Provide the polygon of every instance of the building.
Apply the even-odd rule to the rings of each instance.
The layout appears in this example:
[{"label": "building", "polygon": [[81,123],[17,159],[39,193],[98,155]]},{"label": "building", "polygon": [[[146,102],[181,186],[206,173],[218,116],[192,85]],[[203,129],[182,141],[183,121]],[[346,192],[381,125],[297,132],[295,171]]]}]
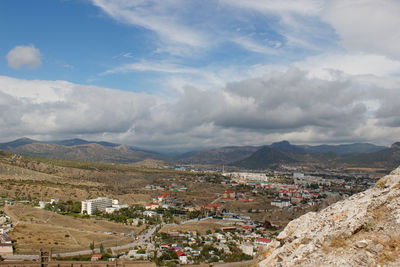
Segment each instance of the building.
[{"label": "building", "polygon": [[47,203],[48,202],[43,201],[39,201],[39,207],[42,209],[44,209]]},{"label": "building", "polygon": [[12,242],[10,238],[7,234],[7,233],[2,232],[4,233],[0,234],[0,255],[14,254],[13,253],[13,247]]},{"label": "building", "polygon": [[186,264],[188,263],[186,254],[182,251],[181,250],[177,250],[176,252],[179,258],[180,265],[181,264]]},{"label": "building", "polygon": [[152,217],[156,215],[157,215],[157,213],[153,211],[152,211],[147,210],[143,212],[144,217],[145,216]]},{"label": "building", "polygon": [[97,261],[102,259],[102,254],[93,254],[91,258],[91,261]]},{"label": "building", "polygon": [[164,202],[168,199],[170,198],[170,194],[167,192],[162,193],[159,197],[158,195],[158,202],[160,203]]},{"label": "building", "polygon": [[244,181],[248,180],[259,181],[267,181],[268,179],[268,178],[265,173],[258,173],[240,172],[229,172],[227,173],[222,173],[223,176],[230,177],[234,179],[238,179]]},{"label": "building", "polygon": [[[123,208],[128,208],[129,206],[128,204],[114,204],[110,207],[106,207],[105,212],[108,213],[114,213],[112,212],[117,211]],[[115,203],[114,201],[113,199],[113,203]],[[118,199],[117,202],[118,203]]]},{"label": "building", "polygon": [[236,197],[236,193],[235,191],[227,190],[224,192],[223,198],[226,199],[234,199]]},{"label": "building", "polygon": [[244,254],[252,256],[254,255],[254,248],[252,244],[248,243],[245,243],[240,245],[240,249],[242,250]]},{"label": "building", "polygon": [[271,200],[271,205],[274,206],[276,206],[282,208],[291,206],[291,204],[289,200],[287,199],[276,199],[272,201]]},{"label": "building", "polygon": [[148,203],[147,205],[146,203],[145,209],[148,210],[154,210],[159,208],[161,206],[157,203]]},{"label": "building", "polygon": [[84,214],[85,212],[89,215],[93,215],[95,211],[95,210],[104,211],[109,207],[112,207],[112,199],[111,199],[104,197],[99,197],[99,198],[87,200],[82,201],[82,206],[81,213]]},{"label": "building", "polygon": [[266,238],[262,238],[260,237],[256,239],[255,243],[261,245],[266,245],[270,243],[271,241],[272,243],[272,239]]},{"label": "building", "polygon": [[222,205],[219,203],[212,203],[208,204],[205,204],[203,207],[204,210],[211,212],[222,212]]}]

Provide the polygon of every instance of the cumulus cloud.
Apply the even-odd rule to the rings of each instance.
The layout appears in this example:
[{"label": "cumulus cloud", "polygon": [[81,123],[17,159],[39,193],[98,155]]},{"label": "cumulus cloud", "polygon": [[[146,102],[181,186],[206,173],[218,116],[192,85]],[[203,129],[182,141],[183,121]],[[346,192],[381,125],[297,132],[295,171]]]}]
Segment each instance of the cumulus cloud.
[{"label": "cumulus cloud", "polygon": [[332,71],[339,71],[348,75],[372,75],[384,77],[395,76],[400,74],[400,60],[394,60],[383,55],[363,53],[333,53],[328,52],[315,56],[309,57],[303,61],[294,63],[293,66],[309,70],[311,75],[321,78],[331,79],[332,75]]},{"label": "cumulus cloud", "polygon": [[134,126],[135,120],[139,119],[146,119],[149,107],[153,106],[156,100],[153,96],[142,94],[137,94],[90,86],[84,86],[62,81],[43,81],[37,80],[29,81],[0,76],[1,93],[0,98],[0,109],[8,112],[1,112],[0,128],[2,129],[1,137],[27,135],[45,136],[72,135],[78,135],[123,132],[128,130]]},{"label": "cumulus cloud", "polygon": [[13,49],[9,51],[6,57],[8,64],[11,68],[17,69],[17,70],[26,65],[29,69],[35,69],[39,66],[41,65],[41,55],[39,49],[38,49],[32,45],[28,46],[17,46],[13,48]]},{"label": "cumulus cloud", "polygon": [[[76,136],[89,139],[99,139],[140,146],[156,150],[181,149],[188,149],[229,145],[260,145],[284,139],[299,143],[345,142],[354,141],[395,141],[400,130],[399,104],[395,101],[400,97],[397,92],[400,87],[400,82],[393,82],[394,87],[378,87],[379,83],[368,86],[346,76],[330,81],[311,77],[308,72],[294,68],[283,72],[273,72],[262,76],[228,84],[220,90],[208,91],[192,87],[187,87],[173,99],[166,100],[160,96],[141,93],[126,92],[98,87],[80,85],[62,81],[30,81],[0,76],[0,118],[1,140],[8,140],[12,137],[28,136],[44,139],[70,138]],[[374,109],[370,110],[369,102],[374,101]]]},{"label": "cumulus cloud", "polygon": [[382,0],[378,1],[372,0],[338,0],[334,1],[326,1],[325,5],[320,14],[321,19],[329,23],[340,37],[342,45],[351,51],[359,51],[369,53],[381,54],[393,59],[400,60],[400,37],[398,24],[400,24],[400,2],[396,0]]}]

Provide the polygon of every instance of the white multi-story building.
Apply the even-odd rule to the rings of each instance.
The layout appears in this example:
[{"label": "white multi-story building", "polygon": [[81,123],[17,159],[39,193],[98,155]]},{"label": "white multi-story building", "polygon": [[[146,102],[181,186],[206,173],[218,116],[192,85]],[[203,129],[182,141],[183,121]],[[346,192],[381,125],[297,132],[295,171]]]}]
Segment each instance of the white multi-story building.
[{"label": "white multi-story building", "polygon": [[82,215],[86,210],[86,212],[88,215],[93,215],[95,210],[104,211],[109,207],[112,207],[113,201],[114,200],[104,197],[99,197],[95,199],[86,200],[82,201],[82,207],[81,211]]},{"label": "white multi-story building", "polygon": [[236,179],[244,180],[263,181],[268,181],[268,178],[265,173],[259,173],[241,172],[230,172],[226,173],[222,173],[223,176],[230,177]]},{"label": "white multi-story building", "polygon": [[276,199],[272,201],[271,200],[271,205],[274,206],[276,206],[282,208],[291,206],[291,204],[289,200],[287,199]]}]

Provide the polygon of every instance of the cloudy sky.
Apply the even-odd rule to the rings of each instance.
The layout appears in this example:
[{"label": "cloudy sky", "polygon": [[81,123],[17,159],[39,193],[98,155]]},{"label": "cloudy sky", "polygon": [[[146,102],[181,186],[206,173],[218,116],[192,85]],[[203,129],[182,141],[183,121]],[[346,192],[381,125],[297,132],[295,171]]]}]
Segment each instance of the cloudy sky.
[{"label": "cloudy sky", "polygon": [[40,140],[75,138],[111,141],[161,151],[187,150],[232,145],[260,145],[282,140],[300,144],[368,142],[387,146],[400,139],[400,1],[391,0],[163,0],[3,0],[0,4],[0,143],[25,136]]}]

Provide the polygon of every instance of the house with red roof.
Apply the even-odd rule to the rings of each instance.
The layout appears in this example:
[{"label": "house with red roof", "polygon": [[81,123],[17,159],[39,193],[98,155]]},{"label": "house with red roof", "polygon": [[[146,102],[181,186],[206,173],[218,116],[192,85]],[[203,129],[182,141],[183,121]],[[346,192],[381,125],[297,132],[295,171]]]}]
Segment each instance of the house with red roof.
[{"label": "house with red roof", "polygon": [[97,261],[101,259],[102,259],[102,255],[100,254],[93,254],[91,258],[91,261]]},{"label": "house with red roof", "polygon": [[227,190],[224,192],[223,198],[226,199],[234,199],[236,197],[236,193],[235,191]]},{"label": "house with red roof", "polygon": [[182,251],[181,250],[177,250],[176,252],[178,256],[180,263],[181,264],[187,264],[187,258],[186,254]]},{"label": "house with red roof", "polygon": [[148,203],[147,205],[146,203],[145,209],[148,210],[154,210],[158,208],[159,208],[159,204],[157,203]]},{"label": "house with red roof", "polygon": [[209,203],[211,204],[206,204],[202,207],[206,210],[213,212],[221,212],[222,210],[222,205],[219,203]]},{"label": "house with red roof", "polygon": [[170,193],[166,192],[162,193],[159,197],[158,195],[158,201],[159,203],[164,202],[165,202],[166,199],[170,198]]},{"label": "house with red roof", "polygon": [[271,242],[272,242],[272,239],[266,238],[262,238],[260,237],[256,239],[255,243],[258,244],[262,245],[266,245]]}]

